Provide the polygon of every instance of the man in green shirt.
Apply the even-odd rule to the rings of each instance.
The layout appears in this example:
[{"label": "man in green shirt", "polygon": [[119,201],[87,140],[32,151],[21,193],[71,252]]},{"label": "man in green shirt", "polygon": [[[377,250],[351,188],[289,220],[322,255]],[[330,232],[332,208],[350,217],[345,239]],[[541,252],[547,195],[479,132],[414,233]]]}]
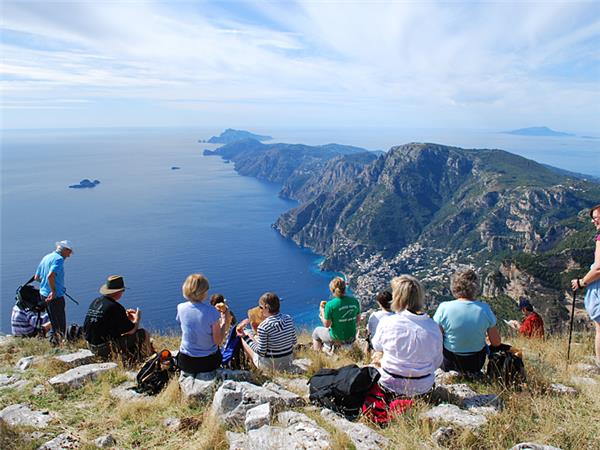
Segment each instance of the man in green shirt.
[{"label": "man in green shirt", "polygon": [[316,327],[312,335],[313,341],[313,348],[320,351],[324,343],[329,346],[335,343],[351,343],[356,339],[357,325],[360,319],[360,306],[358,301],[353,297],[345,295],[346,286],[344,280],[340,278],[335,278],[329,286],[334,298],[327,302],[321,302],[320,317],[323,327]]}]

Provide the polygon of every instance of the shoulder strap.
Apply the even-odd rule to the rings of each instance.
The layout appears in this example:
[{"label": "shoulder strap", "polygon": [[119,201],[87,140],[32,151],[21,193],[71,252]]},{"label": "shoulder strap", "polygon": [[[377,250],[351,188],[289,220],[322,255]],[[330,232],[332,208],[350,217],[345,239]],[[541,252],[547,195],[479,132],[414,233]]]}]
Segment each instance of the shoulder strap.
[{"label": "shoulder strap", "polygon": [[33,276],[23,285],[27,285],[33,282],[35,277],[36,276]]}]

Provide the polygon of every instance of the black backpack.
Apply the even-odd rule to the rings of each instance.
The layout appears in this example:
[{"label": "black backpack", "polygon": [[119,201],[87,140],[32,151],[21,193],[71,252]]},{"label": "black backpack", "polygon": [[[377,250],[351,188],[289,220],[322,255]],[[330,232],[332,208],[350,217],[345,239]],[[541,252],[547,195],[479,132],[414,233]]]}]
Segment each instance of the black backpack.
[{"label": "black backpack", "polygon": [[146,361],[136,376],[137,383],[136,392],[152,395],[158,394],[166,385],[172,376],[177,370],[176,362],[170,351],[165,349],[160,352],[153,355]]},{"label": "black backpack", "polygon": [[46,310],[46,302],[40,297],[39,290],[30,284],[35,279],[33,277],[23,285],[18,287],[16,291],[15,300],[17,307],[22,310],[28,310],[36,312],[42,312]]},{"label": "black backpack", "polygon": [[380,376],[379,372],[373,367],[366,367],[360,368],[354,364],[335,369],[321,369],[309,379],[310,389],[310,394],[309,399],[314,404],[325,407],[334,411],[340,413],[350,420],[357,419],[367,393],[372,386],[379,380]]},{"label": "black backpack", "polygon": [[496,382],[506,387],[517,387],[526,382],[526,374],[523,359],[513,353],[510,346],[503,344],[499,347],[495,348],[491,348],[491,352],[488,356],[488,362],[486,372],[488,379],[493,382]]}]

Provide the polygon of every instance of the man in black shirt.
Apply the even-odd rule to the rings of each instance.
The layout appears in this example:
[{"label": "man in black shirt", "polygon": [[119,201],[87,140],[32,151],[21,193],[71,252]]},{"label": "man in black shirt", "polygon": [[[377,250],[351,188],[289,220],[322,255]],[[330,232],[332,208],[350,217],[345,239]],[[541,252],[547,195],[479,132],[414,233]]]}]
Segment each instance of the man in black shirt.
[{"label": "man in black shirt", "polygon": [[84,333],[90,349],[95,355],[107,358],[112,353],[122,354],[127,360],[140,360],[152,353],[149,335],[144,329],[139,328],[141,313],[139,308],[135,310],[131,309],[126,310],[119,302],[126,288],[122,277],[117,275],[108,276],[107,282],[100,287],[99,291],[102,295],[94,300],[89,307],[84,323]]}]

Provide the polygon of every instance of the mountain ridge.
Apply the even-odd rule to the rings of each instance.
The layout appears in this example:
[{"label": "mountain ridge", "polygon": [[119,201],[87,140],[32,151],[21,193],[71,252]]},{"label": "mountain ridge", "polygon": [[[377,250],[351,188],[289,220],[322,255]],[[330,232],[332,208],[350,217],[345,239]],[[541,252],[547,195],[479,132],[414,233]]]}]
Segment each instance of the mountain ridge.
[{"label": "mountain ridge", "polygon": [[[427,284],[432,303],[448,297],[448,278],[459,264],[477,265],[488,284],[487,292],[510,297],[514,293],[500,283],[493,287],[504,258],[520,254],[542,255],[556,248],[564,240],[584,231],[585,227],[581,212],[595,204],[600,196],[600,185],[555,171],[534,161],[497,149],[466,149],[431,143],[413,143],[392,147],[386,154],[377,156],[355,150],[343,153],[308,146],[276,147],[250,143],[248,151],[238,142],[235,149],[227,145],[212,153],[231,159],[240,174],[261,177],[283,184],[279,195],[299,201],[298,206],[282,214],[273,225],[283,236],[324,256],[323,269],[346,272],[353,289],[364,304],[371,304],[376,292],[386,287],[392,277],[407,272],[417,275]],[[565,293],[560,286],[547,287],[563,302],[554,302],[548,316],[563,317]],[[589,243],[579,240],[577,244],[593,253]],[[588,262],[585,258],[577,263],[580,268]]]}]

